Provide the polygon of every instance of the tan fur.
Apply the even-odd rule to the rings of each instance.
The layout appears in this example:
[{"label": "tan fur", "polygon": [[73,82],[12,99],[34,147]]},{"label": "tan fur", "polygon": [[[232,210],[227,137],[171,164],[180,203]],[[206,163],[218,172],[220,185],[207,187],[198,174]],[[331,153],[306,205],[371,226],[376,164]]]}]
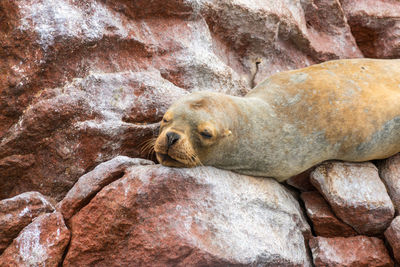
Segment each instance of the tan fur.
[{"label": "tan fur", "polygon": [[[351,59],[332,61],[297,70],[278,73],[266,79],[243,98],[208,92],[195,93],[183,98],[172,105],[164,117],[168,121],[163,123],[154,147],[159,161],[165,165],[181,167],[185,166],[210,165],[250,175],[273,177],[282,181],[320,162],[331,159],[351,161],[363,161],[387,157],[400,151],[400,60]],[[166,134],[169,130],[181,134],[182,139],[168,149],[166,145]],[[211,138],[205,138],[201,135],[202,125],[207,125],[205,130],[213,132]],[[164,161],[160,154],[167,154],[173,159]],[[196,159],[189,160],[189,156]]]}]

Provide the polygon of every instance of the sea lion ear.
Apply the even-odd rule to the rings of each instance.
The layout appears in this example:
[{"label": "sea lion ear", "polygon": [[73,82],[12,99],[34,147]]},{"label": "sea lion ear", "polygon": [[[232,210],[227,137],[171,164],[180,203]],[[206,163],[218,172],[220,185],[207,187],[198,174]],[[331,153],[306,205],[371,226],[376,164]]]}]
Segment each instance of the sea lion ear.
[{"label": "sea lion ear", "polygon": [[232,132],[230,130],[226,129],[223,134],[223,137],[226,137],[232,135]]}]

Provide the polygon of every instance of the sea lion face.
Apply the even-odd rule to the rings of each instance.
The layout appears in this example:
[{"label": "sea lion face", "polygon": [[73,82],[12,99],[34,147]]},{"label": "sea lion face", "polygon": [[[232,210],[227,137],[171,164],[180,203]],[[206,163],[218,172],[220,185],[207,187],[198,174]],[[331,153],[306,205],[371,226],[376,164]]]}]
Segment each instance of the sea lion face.
[{"label": "sea lion face", "polygon": [[214,93],[206,93],[195,93],[185,97],[173,104],[165,114],[161,123],[159,135],[156,140],[154,148],[158,161],[165,166],[176,167],[192,167],[209,163],[210,154],[221,141],[231,134],[226,124],[222,123],[220,117],[222,113],[220,99],[216,98]]}]

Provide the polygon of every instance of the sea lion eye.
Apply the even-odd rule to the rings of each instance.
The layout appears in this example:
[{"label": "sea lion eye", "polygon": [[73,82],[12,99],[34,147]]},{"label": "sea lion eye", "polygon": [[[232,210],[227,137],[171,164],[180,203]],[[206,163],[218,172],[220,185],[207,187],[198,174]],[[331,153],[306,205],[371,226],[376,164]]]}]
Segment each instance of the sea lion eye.
[{"label": "sea lion eye", "polygon": [[166,119],[164,117],[162,121],[165,123],[167,123],[169,121]]},{"label": "sea lion eye", "polygon": [[209,139],[212,138],[212,133],[211,135],[208,131],[204,131],[199,134],[205,138]]}]

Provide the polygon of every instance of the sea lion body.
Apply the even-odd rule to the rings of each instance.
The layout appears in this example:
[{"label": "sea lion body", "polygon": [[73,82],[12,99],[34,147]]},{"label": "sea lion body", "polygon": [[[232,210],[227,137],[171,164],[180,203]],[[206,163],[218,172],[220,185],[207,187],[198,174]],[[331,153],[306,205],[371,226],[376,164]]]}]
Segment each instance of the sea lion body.
[{"label": "sea lion body", "polygon": [[[357,162],[388,157],[400,151],[400,60],[347,59],[331,61],[301,69],[283,72],[273,75],[262,82],[244,97],[237,97],[216,93],[206,92],[194,93],[179,100],[170,107],[165,116],[170,118],[162,126],[155,147],[159,161],[167,166],[188,167],[203,164],[255,176],[275,177],[280,182],[323,161],[334,159]],[[178,140],[166,137],[167,132],[172,132],[179,136]],[[187,151],[191,158],[197,158],[191,162],[183,160]],[[213,132],[210,138],[202,132],[205,126],[206,131]]]}]

